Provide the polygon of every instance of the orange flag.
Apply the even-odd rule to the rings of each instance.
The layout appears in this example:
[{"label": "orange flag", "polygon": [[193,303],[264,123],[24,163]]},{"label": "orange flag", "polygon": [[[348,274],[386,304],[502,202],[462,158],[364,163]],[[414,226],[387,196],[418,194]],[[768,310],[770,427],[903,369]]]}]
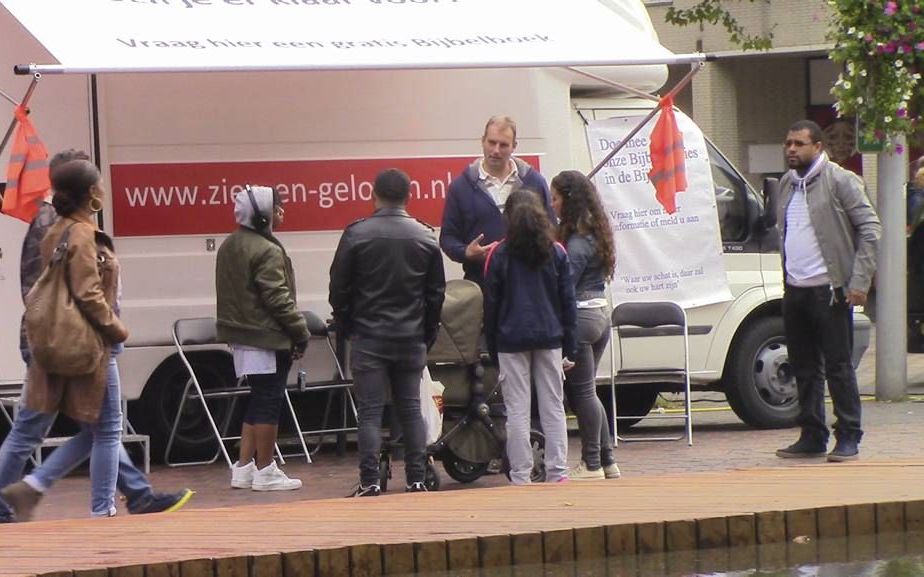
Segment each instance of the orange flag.
[{"label": "orange flag", "polygon": [[672,214],[676,211],[676,193],[687,190],[687,184],[685,172],[685,155],[682,135],[677,125],[673,109],[673,103],[672,98],[663,98],[659,104],[661,110],[659,118],[651,134],[650,141],[650,154],[652,167],[649,173],[649,178],[656,190],[656,197],[667,213]]},{"label": "orange flag", "polygon": [[47,150],[39,139],[26,110],[22,105],[15,109],[14,115],[18,122],[18,126],[13,142],[6,180],[7,180],[1,209],[3,213],[30,223],[38,212],[42,202],[51,187],[50,183]]}]

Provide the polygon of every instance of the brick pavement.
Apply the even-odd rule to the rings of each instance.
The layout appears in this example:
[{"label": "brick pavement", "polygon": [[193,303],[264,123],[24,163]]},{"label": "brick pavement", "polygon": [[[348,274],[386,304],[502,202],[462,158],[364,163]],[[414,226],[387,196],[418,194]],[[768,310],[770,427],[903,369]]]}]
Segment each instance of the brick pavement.
[{"label": "brick pavement", "polygon": [[[654,475],[668,473],[782,466],[791,466],[797,464],[775,458],[774,450],[791,442],[797,433],[793,430],[754,430],[743,425],[724,403],[715,403],[716,395],[698,395],[699,402],[694,403],[694,447],[687,447],[684,441],[621,443],[616,454],[624,476]],[[175,469],[155,465],[150,479],[158,490],[171,490],[186,486],[198,491],[188,508],[206,508],[327,498],[342,496],[350,492],[357,477],[355,451],[339,458],[329,450],[319,454],[314,464],[308,465],[294,458],[286,468],[289,473],[305,480],[305,487],[300,491],[264,494],[227,489],[228,471],[224,465],[200,466]],[[867,398],[863,405],[866,434],[862,444],[862,459],[880,460],[918,458],[924,455],[924,403],[912,401],[897,403],[878,403]],[[80,518],[87,514],[89,507],[89,486],[85,473],[78,472],[57,485],[45,499],[37,514],[38,519]],[[909,394],[924,396],[924,355],[909,355]],[[489,475],[468,486],[451,481],[438,464],[445,490],[470,490],[506,484],[502,475]],[[872,348],[858,370],[862,393],[870,395],[874,393],[875,357]],[[572,434],[570,448],[571,462],[579,459],[579,440]],[[394,491],[403,487],[403,473],[399,462],[395,468]],[[633,430],[650,431],[658,429],[643,422]],[[680,421],[671,427],[680,428]]]}]

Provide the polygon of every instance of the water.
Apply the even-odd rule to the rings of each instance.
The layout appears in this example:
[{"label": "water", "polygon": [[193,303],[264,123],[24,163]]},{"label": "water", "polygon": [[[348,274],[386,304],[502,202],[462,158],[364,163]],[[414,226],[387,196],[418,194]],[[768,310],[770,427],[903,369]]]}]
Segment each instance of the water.
[{"label": "water", "polygon": [[542,565],[526,565],[488,569],[476,569],[416,574],[428,577],[924,577],[924,533],[900,533],[837,539],[798,539],[794,542],[753,547],[694,551],[665,554],[651,554]]}]

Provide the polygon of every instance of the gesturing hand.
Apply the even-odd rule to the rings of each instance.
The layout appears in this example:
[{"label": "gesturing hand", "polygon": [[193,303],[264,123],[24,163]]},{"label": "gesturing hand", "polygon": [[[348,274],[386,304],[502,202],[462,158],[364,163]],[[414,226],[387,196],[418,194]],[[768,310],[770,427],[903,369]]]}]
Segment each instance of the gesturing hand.
[{"label": "gesturing hand", "polygon": [[480,244],[484,238],[484,234],[480,234],[466,246],[465,255],[466,260],[475,261],[481,261],[485,259],[487,254],[497,244],[497,240],[484,246]]}]

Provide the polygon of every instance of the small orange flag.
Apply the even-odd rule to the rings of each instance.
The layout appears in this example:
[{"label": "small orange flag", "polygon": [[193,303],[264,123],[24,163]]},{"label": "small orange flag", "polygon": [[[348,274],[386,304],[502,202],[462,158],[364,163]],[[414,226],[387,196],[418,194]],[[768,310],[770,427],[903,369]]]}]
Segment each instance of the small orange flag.
[{"label": "small orange flag", "polygon": [[685,154],[682,134],[677,126],[676,120],[673,109],[673,99],[668,97],[661,100],[659,104],[661,110],[659,118],[651,134],[650,141],[650,154],[652,167],[649,173],[649,178],[656,190],[656,197],[667,213],[672,214],[676,211],[676,193],[687,190],[687,184],[685,170]]},{"label": "small orange flag", "polygon": [[18,106],[14,112],[18,125],[14,138],[6,179],[6,183],[1,210],[6,214],[27,222],[31,222],[40,209],[41,204],[51,187],[49,174],[48,155],[47,150],[38,137],[24,106]]}]

